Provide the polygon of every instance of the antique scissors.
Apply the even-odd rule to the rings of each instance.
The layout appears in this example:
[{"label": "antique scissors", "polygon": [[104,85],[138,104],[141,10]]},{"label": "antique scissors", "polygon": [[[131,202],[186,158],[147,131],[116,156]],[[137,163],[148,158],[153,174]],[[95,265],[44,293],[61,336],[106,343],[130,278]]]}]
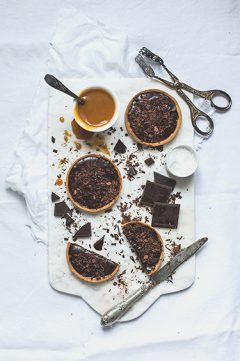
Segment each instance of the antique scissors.
[{"label": "antique scissors", "polygon": [[[210,105],[218,111],[220,112],[224,112],[230,109],[232,102],[231,97],[225,92],[221,90],[213,90],[203,91],[197,90],[188,85],[184,83],[179,81],[178,77],[171,72],[166,66],[162,58],[155,54],[145,47],[143,47],[139,52],[135,59],[144,72],[148,77],[162,82],[172,89],[175,89],[178,94],[185,100],[188,105],[190,109],[191,117],[192,124],[194,129],[197,134],[203,137],[209,137],[212,133],[214,129],[214,124],[212,119],[209,115],[197,108],[187,95],[183,91],[183,89],[206,100],[210,101]],[[146,62],[144,58],[149,59],[164,68],[173,81],[172,82],[155,75],[153,68],[148,64]],[[226,100],[227,104],[226,106],[219,106],[215,104],[213,99],[217,96],[222,97]],[[206,131],[200,129],[196,121],[200,119],[204,119],[208,122],[208,126]]]}]

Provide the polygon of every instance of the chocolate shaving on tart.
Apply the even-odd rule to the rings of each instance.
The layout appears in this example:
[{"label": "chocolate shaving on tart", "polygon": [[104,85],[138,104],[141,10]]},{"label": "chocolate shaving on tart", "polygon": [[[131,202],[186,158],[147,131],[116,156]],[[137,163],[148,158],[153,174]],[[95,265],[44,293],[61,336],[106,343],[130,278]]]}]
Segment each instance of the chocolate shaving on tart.
[{"label": "chocolate shaving on tart", "polygon": [[154,159],[150,157],[148,158],[144,161],[147,166],[150,166],[155,163]]},{"label": "chocolate shaving on tart", "polygon": [[51,201],[54,202],[58,201],[60,198],[58,195],[53,192],[51,194]]},{"label": "chocolate shaving on tart", "polygon": [[75,242],[78,238],[91,237],[92,234],[91,229],[91,223],[89,222],[84,225],[74,234],[73,239]]},{"label": "chocolate shaving on tart", "polygon": [[179,116],[174,100],[164,92],[149,90],[136,95],[133,99],[128,109],[127,115],[129,124],[133,132],[138,138],[140,140],[146,143],[158,143],[168,138],[173,134],[177,127],[177,123]]},{"label": "chocolate shaving on tart", "polygon": [[102,236],[101,238],[94,243],[94,245],[93,245],[96,250],[100,251],[102,250],[105,236]]},{"label": "chocolate shaving on tart", "polygon": [[130,222],[123,225],[123,232],[129,242],[131,246],[134,250],[145,271],[150,274],[154,273],[158,269],[163,258],[163,247],[161,239],[159,234],[151,227],[143,223],[139,222]]},{"label": "chocolate shaving on tart", "polygon": [[68,190],[73,201],[76,202],[80,209],[82,207],[89,210],[97,210],[112,204],[117,198],[121,189],[121,177],[114,165],[106,158],[102,156],[89,155],[78,160],[70,170],[68,177]]},{"label": "chocolate shaving on tart", "polygon": [[98,254],[88,250],[84,248],[77,244],[68,243],[67,250],[67,258],[69,266],[72,272],[80,278],[84,279],[85,281],[92,282],[99,282],[104,281],[114,276],[119,269],[119,265],[111,260],[104,257]]},{"label": "chocolate shaving on tart", "polygon": [[154,173],[154,182],[159,184],[171,187],[172,191],[174,190],[176,183],[177,182],[173,179],[165,176],[159,173],[155,172]]},{"label": "chocolate shaving on tart", "polygon": [[154,203],[152,219],[152,226],[159,227],[174,229],[176,229],[178,225],[180,206],[179,204],[172,204],[158,203]]},{"label": "chocolate shaving on tart", "polygon": [[160,185],[160,184],[149,181],[147,181],[140,201],[140,205],[142,205],[153,206],[155,202],[167,202],[169,196],[171,192],[171,188],[167,186]]},{"label": "chocolate shaving on tart", "polygon": [[114,148],[114,152],[115,151],[118,153],[123,154],[125,153],[127,148],[125,144],[119,139],[116,144]]},{"label": "chocolate shaving on tart", "polygon": [[66,213],[70,211],[70,209],[64,201],[60,202],[55,204],[54,212],[54,216],[59,217],[63,217],[67,214]]}]

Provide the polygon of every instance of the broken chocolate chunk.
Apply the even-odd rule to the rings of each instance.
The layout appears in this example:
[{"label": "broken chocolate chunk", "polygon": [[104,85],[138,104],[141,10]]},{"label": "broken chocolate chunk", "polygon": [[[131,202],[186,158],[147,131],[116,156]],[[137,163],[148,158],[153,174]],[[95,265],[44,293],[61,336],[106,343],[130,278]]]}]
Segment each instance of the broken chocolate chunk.
[{"label": "broken chocolate chunk", "polygon": [[115,151],[118,153],[123,154],[125,153],[127,148],[125,144],[119,139],[116,144],[114,148],[114,152]]},{"label": "broken chocolate chunk", "polygon": [[55,143],[55,139],[52,135],[51,139],[52,143]]},{"label": "broken chocolate chunk", "polygon": [[179,214],[180,206],[179,204],[172,204],[160,203],[156,202],[158,203],[154,203],[152,221],[152,226],[159,227],[174,229],[176,229],[178,225]]},{"label": "broken chocolate chunk", "polygon": [[167,186],[160,185],[160,184],[149,181],[147,181],[140,201],[140,205],[142,205],[153,206],[155,202],[167,202],[169,196],[171,192],[171,188]]},{"label": "broken chocolate chunk", "polygon": [[159,173],[155,172],[154,173],[154,182],[165,186],[171,187],[172,191],[174,190],[176,183],[177,182],[173,179],[165,176]]},{"label": "broken chocolate chunk", "polygon": [[87,237],[91,237],[91,223],[89,222],[84,225],[77,231],[73,237],[74,242],[75,241],[79,238]]},{"label": "broken chocolate chunk", "polygon": [[59,217],[63,217],[67,214],[66,213],[70,211],[70,209],[65,202],[66,201],[63,201],[55,204],[54,212],[54,216]]},{"label": "broken chocolate chunk", "polygon": [[155,163],[154,159],[150,157],[148,158],[144,161],[147,166],[150,166]]},{"label": "broken chocolate chunk", "polygon": [[102,236],[101,238],[94,243],[94,245],[93,245],[96,250],[100,251],[102,250],[105,236]]},{"label": "broken chocolate chunk", "polygon": [[58,201],[60,198],[58,195],[53,192],[51,194],[51,201],[54,202]]},{"label": "broken chocolate chunk", "polygon": [[66,223],[66,227],[69,228],[70,228],[70,227],[74,222],[75,221],[71,218],[73,217],[71,217],[67,214],[65,215]]},{"label": "broken chocolate chunk", "polygon": [[69,242],[67,246],[67,261],[70,268],[73,273],[78,277],[86,281],[91,282],[101,282],[107,280],[115,275],[119,269],[119,265],[111,260],[98,254],[88,250],[84,248],[77,244],[74,244]]}]

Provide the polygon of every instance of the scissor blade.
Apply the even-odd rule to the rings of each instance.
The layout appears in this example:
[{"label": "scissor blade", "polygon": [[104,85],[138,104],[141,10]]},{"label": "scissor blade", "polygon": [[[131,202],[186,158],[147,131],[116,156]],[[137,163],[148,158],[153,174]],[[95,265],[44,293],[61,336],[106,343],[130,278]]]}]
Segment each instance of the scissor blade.
[{"label": "scissor blade", "polygon": [[159,57],[159,56],[155,54],[147,48],[146,47],[142,47],[139,52],[142,55],[161,65],[163,64],[163,59]]},{"label": "scissor blade", "polygon": [[135,59],[135,60],[139,65],[147,76],[150,77],[154,77],[155,75],[154,71],[151,66],[147,65],[147,64],[144,60],[142,56],[139,54],[138,54]]},{"label": "scissor blade", "polygon": [[172,261],[169,262],[164,266],[155,274],[151,278],[157,283],[163,282],[165,280],[184,262],[197,252],[203,245],[207,242],[208,238],[202,238],[184,249],[174,257]]}]

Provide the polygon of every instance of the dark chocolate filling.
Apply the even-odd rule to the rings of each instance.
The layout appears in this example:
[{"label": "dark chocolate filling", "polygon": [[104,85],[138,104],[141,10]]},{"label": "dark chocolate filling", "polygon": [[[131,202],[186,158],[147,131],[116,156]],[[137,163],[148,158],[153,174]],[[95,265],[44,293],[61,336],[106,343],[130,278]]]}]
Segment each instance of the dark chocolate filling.
[{"label": "dark chocolate filling", "polygon": [[71,264],[75,271],[84,277],[97,280],[112,274],[118,265],[118,264],[104,257],[86,249],[76,244],[71,243],[69,249],[69,260]]},{"label": "dark chocolate filling", "polygon": [[137,223],[130,223],[123,226],[123,232],[126,237],[133,248],[137,256],[143,267],[148,273],[152,271],[155,267],[159,260],[160,256],[162,252],[162,245],[160,241],[156,232],[147,226]]},{"label": "dark chocolate filling", "polygon": [[114,200],[118,196],[120,189],[120,181],[118,173],[110,161],[104,158],[89,156],[78,161],[73,167],[69,175],[69,182],[68,180],[69,191],[74,201],[87,208],[92,209],[97,209],[105,206]]},{"label": "dark chocolate filling", "polygon": [[177,125],[177,121],[179,117],[174,101],[169,97],[167,95],[160,92],[152,91],[147,92],[135,96],[128,110],[128,120],[131,128],[135,135],[141,140],[148,143],[157,143],[166,139],[175,131]]}]

